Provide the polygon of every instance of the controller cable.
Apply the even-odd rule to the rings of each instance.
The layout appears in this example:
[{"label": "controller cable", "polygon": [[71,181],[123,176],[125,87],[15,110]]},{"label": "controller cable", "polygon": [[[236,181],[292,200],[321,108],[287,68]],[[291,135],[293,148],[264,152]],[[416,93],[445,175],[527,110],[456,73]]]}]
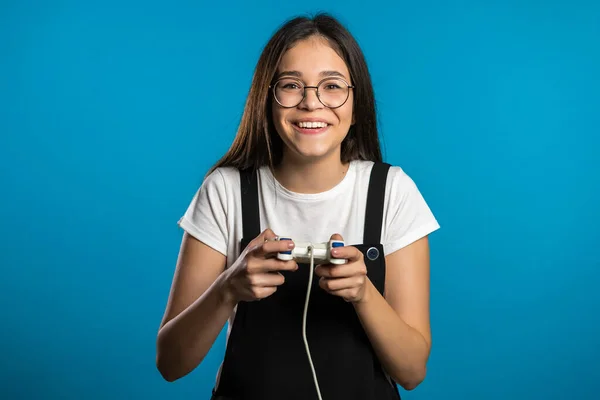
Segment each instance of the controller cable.
[{"label": "controller cable", "polygon": [[303,314],[302,333],[305,346],[315,385],[318,397],[319,400],[322,400],[320,389],[313,362],[311,356],[306,333],[306,326],[308,307],[309,301],[313,278],[314,264],[314,249],[312,245],[308,247],[310,255],[310,267],[309,272],[308,287],[305,302],[304,310]]}]

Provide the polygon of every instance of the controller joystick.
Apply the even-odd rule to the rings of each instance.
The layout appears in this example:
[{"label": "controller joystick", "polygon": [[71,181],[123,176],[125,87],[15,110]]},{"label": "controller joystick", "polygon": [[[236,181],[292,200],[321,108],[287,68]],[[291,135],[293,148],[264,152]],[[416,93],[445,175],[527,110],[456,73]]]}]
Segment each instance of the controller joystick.
[{"label": "controller joystick", "polygon": [[[344,247],[344,241],[338,240],[331,240],[328,242],[321,243],[299,242],[294,242],[295,246],[294,249],[287,251],[278,253],[277,258],[284,261],[291,260],[295,260],[299,263],[310,263],[311,259],[311,250],[315,265],[327,263],[336,264],[345,264],[348,260],[333,257],[331,254],[331,249],[338,247]],[[285,240],[292,240],[291,238],[277,237],[276,240],[280,241]]]}]

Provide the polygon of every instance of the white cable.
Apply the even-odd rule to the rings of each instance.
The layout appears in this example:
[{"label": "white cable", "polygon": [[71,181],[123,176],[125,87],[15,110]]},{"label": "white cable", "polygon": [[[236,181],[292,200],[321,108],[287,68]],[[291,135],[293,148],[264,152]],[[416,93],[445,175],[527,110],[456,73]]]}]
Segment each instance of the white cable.
[{"label": "white cable", "polygon": [[308,284],[308,288],[306,296],[304,311],[303,316],[302,332],[307,355],[308,355],[309,363],[311,368],[316,389],[319,400],[322,400],[322,398],[315,370],[310,353],[306,333],[306,328],[307,314],[310,295],[312,285],[314,265],[314,260],[313,247],[311,244],[308,248],[310,255],[310,264]]}]

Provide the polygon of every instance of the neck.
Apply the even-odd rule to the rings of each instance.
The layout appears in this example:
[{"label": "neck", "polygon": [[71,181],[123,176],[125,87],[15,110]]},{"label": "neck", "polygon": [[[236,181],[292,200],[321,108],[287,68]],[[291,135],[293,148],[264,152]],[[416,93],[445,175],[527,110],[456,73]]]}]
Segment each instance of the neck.
[{"label": "neck", "polygon": [[281,185],[293,192],[310,194],[324,192],[334,187],[342,181],[347,172],[349,165],[341,162],[339,153],[334,155],[318,159],[302,160],[284,155],[281,163],[275,168],[274,175]]}]

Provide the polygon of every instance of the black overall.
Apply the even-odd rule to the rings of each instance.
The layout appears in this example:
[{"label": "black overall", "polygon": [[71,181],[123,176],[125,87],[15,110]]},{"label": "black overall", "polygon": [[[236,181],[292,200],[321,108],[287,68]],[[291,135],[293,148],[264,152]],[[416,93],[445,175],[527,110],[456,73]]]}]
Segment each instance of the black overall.
[{"label": "black overall", "polygon": [[[314,400],[318,398],[302,336],[302,320],[308,281],[309,265],[300,265],[297,271],[283,273],[286,282],[272,295],[260,301],[239,303],[226,350],[218,387],[213,392],[212,400]],[[397,387],[385,374],[364,331],[352,305],[341,298],[328,294],[317,285],[319,277],[314,274],[307,318],[307,338],[323,400],[399,400],[400,396]],[[389,165],[375,162],[370,178],[367,201],[363,244],[354,244],[365,256],[368,277],[380,293],[384,292],[385,272],[385,258],[380,241],[386,181]],[[261,232],[260,226],[256,174],[241,170],[243,229],[242,250]]]}]

